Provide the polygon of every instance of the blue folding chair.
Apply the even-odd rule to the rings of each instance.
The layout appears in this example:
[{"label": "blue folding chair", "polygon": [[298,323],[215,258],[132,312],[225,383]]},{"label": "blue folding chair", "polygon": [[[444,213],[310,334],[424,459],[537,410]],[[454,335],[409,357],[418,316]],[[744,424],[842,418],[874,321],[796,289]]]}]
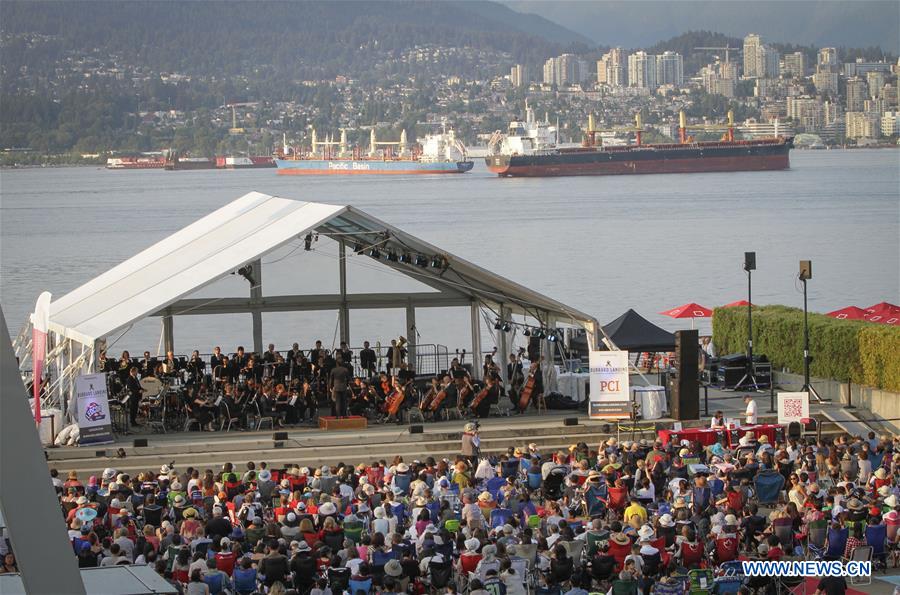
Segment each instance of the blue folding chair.
[{"label": "blue folding chair", "polygon": [[365,580],[357,580],[349,579],[349,590],[352,595],[356,595],[360,591],[367,593],[371,591],[373,582],[373,578],[369,578]]},{"label": "blue folding chair", "polygon": [[518,459],[512,459],[505,461],[501,461],[500,465],[501,469],[501,478],[506,479],[512,477],[514,478],[517,477],[520,469],[520,463]]},{"label": "blue folding chair", "polygon": [[586,513],[588,517],[601,517],[605,516],[606,512],[605,502],[606,498],[602,490],[597,487],[590,487],[585,493]]},{"label": "blue folding chair", "polygon": [[532,491],[539,490],[542,485],[542,474],[538,472],[539,473],[533,473],[529,472],[527,475],[527,481],[528,489]]},{"label": "blue folding chair", "polygon": [[865,531],[865,540],[867,545],[872,546],[872,559],[882,570],[886,570],[887,562],[887,526],[882,523],[877,525],[869,525]]},{"label": "blue folding chair", "polygon": [[713,478],[708,481],[708,485],[713,499],[717,499],[724,491],[725,484],[723,480],[717,478]]},{"label": "blue folding chair", "polygon": [[506,479],[502,477],[493,477],[487,481],[485,491],[489,492],[494,498],[494,500],[498,500],[500,490],[506,483]]},{"label": "blue folding chair", "polygon": [[404,494],[408,494],[410,485],[412,480],[411,474],[407,473],[399,473],[394,475],[393,482],[394,486],[402,489]]},{"label": "blue folding chair", "polygon": [[831,560],[839,560],[843,555],[849,535],[849,529],[845,528],[837,529],[829,528],[827,540],[827,547],[824,554],[824,558]]},{"label": "blue folding chair", "polygon": [[757,498],[760,504],[770,504],[777,503],[785,481],[784,476],[772,469],[765,469],[759,471],[754,478],[754,482]]},{"label": "blue folding chair", "polygon": [[425,508],[429,511],[430,519],[433,523],[437,523],[438,519],[440,519],[440,502],[433,501],[426,504]]},{"label": "blue folding chair", "polygon": [[391,509],[394,515],[398,520],[398,525],[403,526],[407,522],[408,514],[405,505],[401,502],[395,502],[391,504]]},{"label": "blue folding chair", "polygon": [[708,487],[694,487],[692,491],[692,497],[693,509],[696,514],[704,513],[710,505],[711,499],[711,489]]}]

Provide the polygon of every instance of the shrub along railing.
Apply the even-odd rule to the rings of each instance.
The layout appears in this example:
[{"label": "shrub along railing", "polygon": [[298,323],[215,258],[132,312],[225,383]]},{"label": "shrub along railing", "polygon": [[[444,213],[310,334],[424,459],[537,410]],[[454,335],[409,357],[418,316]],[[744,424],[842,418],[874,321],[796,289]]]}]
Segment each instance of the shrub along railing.
[{"label": "shrub along railing", "polygon": [[[837,320],[821,314],[809,313],[809,323],[811,364],[810,373],[813,377],[827,378],[844,382],[849,380],[855,383],[891,391],[900,391],[900,327],[882,325],[861,321]],[[753,353],[767,356],[775,368],[784,368],[800,374],[803,369],[803,313],[801,309],[774,305],[753,307]],[[713,341],[719,354],[739,353],[746,351],[747,335],[747,309],[734,307],[715,309],[713,319]]]}]

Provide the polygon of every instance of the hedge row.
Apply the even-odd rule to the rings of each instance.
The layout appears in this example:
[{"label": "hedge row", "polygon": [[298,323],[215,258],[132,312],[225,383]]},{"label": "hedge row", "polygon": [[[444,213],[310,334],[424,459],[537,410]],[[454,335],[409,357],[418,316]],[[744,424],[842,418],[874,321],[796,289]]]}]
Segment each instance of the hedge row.
[{"label": "hedge row", "polygon": [[[812,357],[810,372],[812,376],[845,382],[849,379],[858,384],[900,392],[900,327],[892,327],[859,321],[837,320],[821,314],[809,313],[810,352]],[[801,309],[775,305],[753,307],[753,353],[767,356],[775,369],[785,368],[796,373],[803,372],[803,313]],[[746,352],[747,332],[747,308],[716,308],[713,319],[713,339],[718,355]]]}]

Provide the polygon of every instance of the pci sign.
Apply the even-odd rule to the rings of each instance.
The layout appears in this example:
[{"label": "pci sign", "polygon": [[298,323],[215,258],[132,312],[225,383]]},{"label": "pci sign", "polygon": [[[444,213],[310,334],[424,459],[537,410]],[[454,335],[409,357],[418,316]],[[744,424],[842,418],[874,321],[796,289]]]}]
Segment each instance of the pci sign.
[{"label": "pci sign", "polygon": [[590,388],[589,417],[595,419],[626,418],[630,417],[631,407],[628,356],[628,351],[591,351],[589,359],[590,371]]}]

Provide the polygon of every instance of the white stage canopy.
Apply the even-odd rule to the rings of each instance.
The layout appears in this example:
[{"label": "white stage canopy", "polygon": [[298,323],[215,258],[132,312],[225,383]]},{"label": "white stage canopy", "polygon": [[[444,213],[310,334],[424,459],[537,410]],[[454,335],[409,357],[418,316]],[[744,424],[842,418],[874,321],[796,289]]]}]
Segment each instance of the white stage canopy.
[{"label": "white stage canopy", "polygon": [[[349,309],[407,308],[407,336],[414,338],[416,307],[472,306],[473,353],[480,353],[480,308],[490,308],[496,317],[507,320],[514,314],[533,318],[546,329],[561,323],[586,328],[591,346],[596,345],[600,325],[589,315],[468,262],[350,206],[300,201],[251,192],[193,223],[51,303],[49,364],[56,368],[53,394],[66,394],[75,375],[91,369],[106,338],[149,316],[162,316],[166,349],[173,348],[173,317],[182,315],[248,313],[253,315],[254,351],[262,352],[262,313],[310,310],[338,310],[341,339],[349,337]],[[261,258],[310,234],[319,234],[340,242],[339,274],[341,291],[337,294],[264,296]],[[429,286],[433,291],[410,293],[346,293],[346,257],[349,249]],[[201,289],[237,271],[251,283],[247,298],[225,297],[213,300],[187,297]],[[30,355],[30,323],[25,325],[15,344],[24,370]],[[506,361],[506,340],[500,340],[500,362]],[[409,342],[412,362],[415,345]]]}]

